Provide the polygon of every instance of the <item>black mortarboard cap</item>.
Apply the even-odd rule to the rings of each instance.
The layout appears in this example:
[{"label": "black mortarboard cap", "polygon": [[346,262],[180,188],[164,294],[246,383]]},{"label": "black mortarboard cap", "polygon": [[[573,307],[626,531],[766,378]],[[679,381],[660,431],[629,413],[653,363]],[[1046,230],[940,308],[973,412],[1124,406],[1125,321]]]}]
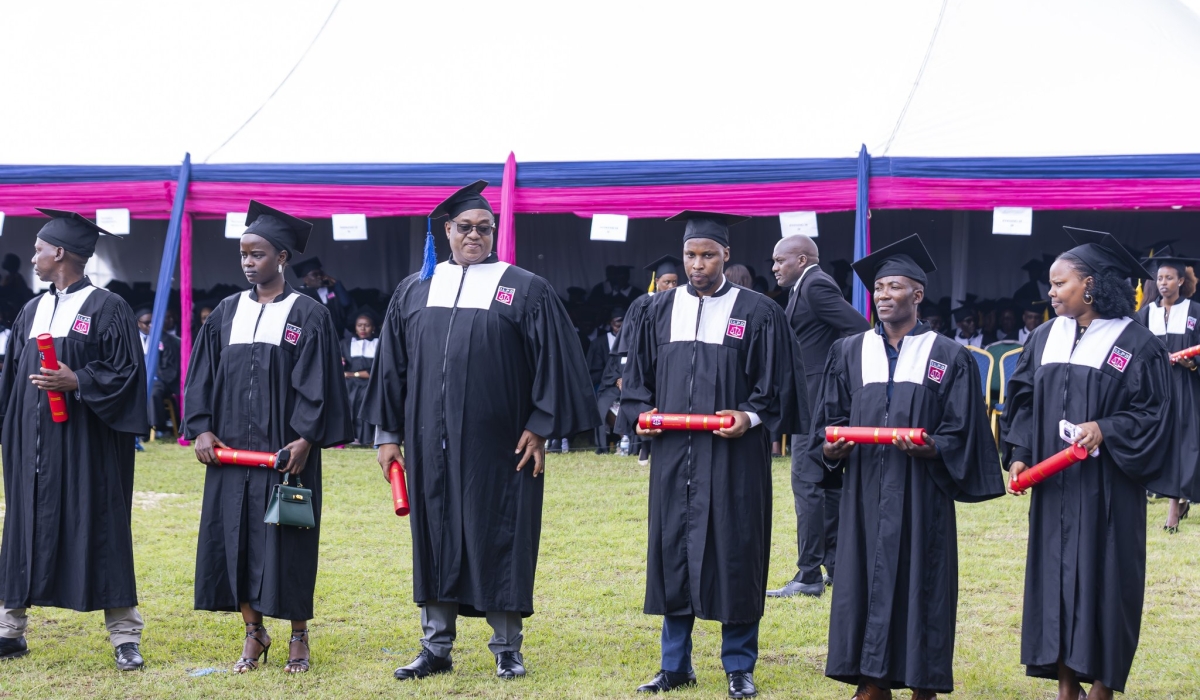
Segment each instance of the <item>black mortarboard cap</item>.
[{"label": "black mortarboard cap", "polygon": [[152,315],[153,311],[152,307],[148,305],[140,305],[134,312],[134,318],[135,320],[139,319],[143,316],[148,314]]},{"label": "black mortarboard cap", "polygon": [[1191,267],[1196,268],[1200,263],[1200,259],[1192,258],[1176,254],[1169,244],[1163,250],[1163,255],[1156,254],[1153,256],[1142,260],[1143,265],[1148,270],[1156,274],[1160,265],[1166,264],[1178,270],[1182,273],[1186,267]]},{"label": "black mortarboard cap", "polygon": [[1126,248],[1109,233],[1064,226],[1066,232],[1077,245],[1067,252],[1076,256],[1095,272],[1111,270],[1123,277],[1146,279],[1153,277]]},{"label": "black mortarboard cap", "polygon": [[37,208],[39,212],[51,217],[51,221],[45,224],[36,236],[55,246],[89,259],[94,253],[98,236],[105,235],[121,238],[103,229],[78,213],[67,211],[44,208]]},{"label": "black mortarboard cap", "polygon": [[624,307],[620,307],[618,306],[613,309],[610,315],[610,320],[623,319],[625,315],[626,311]]},{"label": "black mortarboard cap", "polygon": [[1022,313],[1027,312],[1031,312],[1042,316],[1048,310],[1048,301],[1043,299],[1041,300],[1029,300],[1024,303],[1022,307]]},{"label": "black mortarboard cap", "polygon": [[665,255],[644,267],[645,270],[653,272],[657,278],[665,274],[672,274],[679,275],[679,269],[682,265],[683,261],[679,258],[671,255]]},{"label": "black mortarboard cap", "polygon": [[302,261],[297,262],[292,265],[292,269],[298,278],[302,278],[306,275],[315,270],[322,269],[322,264],[319,257],[313,257]]},{"label": "black mortarboard cap", "polygon": [[247,227],[243,234],[251,233],[266,239],[277,249],[287,251],[290,259],[306,249],[313,225],[309,222],[302,220],[256,201],[251,200],[246,218]]},{"label": "black mortarboard cap", "polygon": [[436,219],[447,217],[453,218],[465,211],[479,209],[494,213],[492,208],[487,199],[483,197],[481,193],[489,184],[487,180],[478,180],[458,190],[440,203],[430,214],[429,218]]},{"label": "black mortarboard cap", "polygon": [[712,240],[724,247],[729,247],[728,228],[750,219],[746,216],[708,212],[686,210],[665,220],[671,222],[683,220],[687,222],[683,238],[684,242],[694,238],[704,238]]},{"label": "black mortarboard cap", "polygon": [[1033,273],[1041,273],[1046,272],[1055,260],[1054,256],[1042,254],[1041,258],[1033,258],[1022,265],[1020,269]]},{"label": "black mortarboard cap", "polygon": [[878,250],[853,263],[852,268],[868,289],[872,289],[876,280],[882,277],[899,275],[907,277],[923,285],[927,284],[926,273],[936,271],[936,266],[917,233],[899,241]]},{"label": "black mortarboard cap", "polygon": [[378,331],[378,329],[381,323],[380,315],[371,306],[362,306],[357,309],[355,316],[356,321],[358,317],[366,317],[370,319]]},{"label": "black mortarboard cap", "polygon": [[973,316],[979,306],[976,303],[973,299],[974,295],[968,295],[968,299],[960,302],[952,311],[953,319],[956,324],[968,316]]}]

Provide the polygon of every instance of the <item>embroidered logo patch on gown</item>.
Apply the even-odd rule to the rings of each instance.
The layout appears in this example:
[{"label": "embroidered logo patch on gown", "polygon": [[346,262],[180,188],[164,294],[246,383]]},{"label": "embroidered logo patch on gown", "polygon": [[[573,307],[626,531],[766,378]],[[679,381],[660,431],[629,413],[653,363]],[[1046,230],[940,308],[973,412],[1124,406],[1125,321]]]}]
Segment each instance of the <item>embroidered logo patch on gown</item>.
[{"label": "embroidered logo patch on gown", "polygon": [[296,345],[301,335],[302,330],[300,327],[290,324],[285,325],[284,340],[290,344]]},{"label": "embroidered logo patch on gown", "polygon": [[1107,364],[1112,367],[1123,373],[1125,370],[1132,356],[1129,352],[1118,347],[1114,346],[1108,359]]},{"label": "embroidered logo patch on gown", "polygon": [[76,316],[75,320],[72,327],[73,331],[84,335],[88,335],[90,330],[91,317],[80,314]]},{"label": "embroidered logo patch on gown", "polygon": [[946,364],[934,360],[930,360],[928,368],[928,378],[933,381],[940,384],[943,380],[945,374],[948,368]]},{"label": "embroidered logo patch on gown", "polygon": [[497,291],[495,299],[499,302],[511,306],[515,293],[515,288],[503,287],[497,287]]},{"label": "embroidered logo patch on gown", "polygon": [[737,339],[743,339],[746,325],[745,320],[729,319],[727,329],[727,336]]}]

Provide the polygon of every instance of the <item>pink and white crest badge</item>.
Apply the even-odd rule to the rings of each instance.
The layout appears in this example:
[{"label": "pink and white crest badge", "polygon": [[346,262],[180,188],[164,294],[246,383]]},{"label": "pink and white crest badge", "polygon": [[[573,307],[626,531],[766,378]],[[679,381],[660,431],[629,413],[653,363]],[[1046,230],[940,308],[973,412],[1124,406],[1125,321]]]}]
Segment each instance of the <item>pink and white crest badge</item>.
[{"label": "pink and white crest badge", "polygon": [[1132,357],[1131,353],[1116,346],[1114,346],[1106,364],[1112,367],[1123,373]]},{"label": "pink and white crest badge", "polygon": [[302,330],[300,327],[290,324],[285,325],[284,340],[290,344],[295,345],[297,344],[300,338]]},{"label": "pink and white crest badge", "polygon": [[940,384],[943,380],[946,372],[948,368],[946,364],[934,360],[930,360],[928,368],[928,378],[933,381]]},{"label": "pink and white crest badge", "polygon": [[90,329],[91,317],[80,314],[76,316],[76,318],[72,326],[72,331],[85,335],[89,335]]},{"label": "pink and white crest badge", "polygon": [[1197,318],[1190,316],[1187,319],[1187,326],[1188,330],[1195,330],[1196,326]]},{"label": "pink and white crest badge", "polygon": [[511,306],[515,296],[515,288],[503,287],[498,287],[495,299],[498,302]]},{"label": "pink and white crest badge", "polygon": [[737,339],[743,339],[747,321],[735,319],[729,319],[727,329],[727,336]]}]

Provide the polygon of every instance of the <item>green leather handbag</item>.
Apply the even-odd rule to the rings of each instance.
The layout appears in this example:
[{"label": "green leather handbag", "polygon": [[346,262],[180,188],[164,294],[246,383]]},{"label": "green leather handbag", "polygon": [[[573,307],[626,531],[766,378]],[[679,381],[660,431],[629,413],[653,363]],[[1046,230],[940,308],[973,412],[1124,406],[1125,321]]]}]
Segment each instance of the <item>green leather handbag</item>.
[{"label": "green leather handbag", "polygon": [[307,529],[315,526],[315,520],[312,499],[312,491],[303,487],[299,479],[296,486],[289,485],[290,474],[285,476],[284,482],[275,485],[264,518],[264,523],[303,528]]}]

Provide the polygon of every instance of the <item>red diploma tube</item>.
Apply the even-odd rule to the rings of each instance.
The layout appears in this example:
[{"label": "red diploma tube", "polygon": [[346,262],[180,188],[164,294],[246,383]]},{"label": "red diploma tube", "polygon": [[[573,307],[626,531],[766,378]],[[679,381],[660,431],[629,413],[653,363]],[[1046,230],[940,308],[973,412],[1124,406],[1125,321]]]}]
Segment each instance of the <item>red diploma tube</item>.
[{"label": "red diploma tube", "polygon": [[644,430],[654,429],[669,430],[706,430],[706,431],[731,428],[734,424],[734,417],[729,415],[682,414],[641,413],[638,422],[640,428]]},{"label": "red diploma tube", "polygon": [[223,448],[217,448],[215,452],[218,460],[222,465],[268,468],[274,468],[278,456],[273,453]]},{"label": "red diploma tube", "polygon": [[398,461],[392,461],[389,470],[389,478],[391,485],[392,497],[395,513],[398,516],[403,517],[409,515],[409,499],[407,490],[404,470]]},{"label": "red diploma tube", "polygon": [[896,439],[909,438],[917,447],[926,445],[923,435],[925,431],[921,428],[866,427],[830,426],[825,429],[827,442],[833,443],[840,439],[844,439],[855,444],[891,444]]},{"label": "red diploma tube", "polygon": [[[59,366],[53,341],[53,336],[47,333],[38,335],[36,339],[42,367],[46,369],[58,370]],[[57,423],[67,422],[68,418],[64,393],[56,391],[47,391],[48,399],[53,421]]]},{"label": "red diploma tube", "polygon": [[1072,465],[1085,459],[1088,455],[1086,448],[1076,444],[1027,469],[1011,480],[1010,484],[1013,491],[1022,492],[1033,486],[1066,469]]},{"label": "red diploma tube", "polygon": [[1200,356],[1200,345],[1185,348],[1185,349],[1171,354],[1170,357],[1171,362],[1174,363],[1182,359],[1188,359]]}]

